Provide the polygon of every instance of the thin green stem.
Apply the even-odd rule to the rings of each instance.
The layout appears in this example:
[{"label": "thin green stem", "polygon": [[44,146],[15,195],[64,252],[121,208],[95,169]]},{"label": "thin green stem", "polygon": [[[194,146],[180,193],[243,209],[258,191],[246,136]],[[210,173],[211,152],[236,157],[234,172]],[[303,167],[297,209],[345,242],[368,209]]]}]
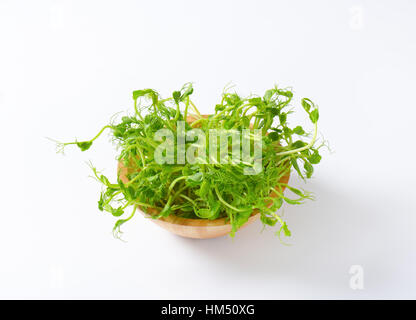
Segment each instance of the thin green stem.
[{"label": "thin green stem", "polygon": [[190,104],[191,104],[192,108],[196,114],[200,117],[202,117],[199,111],[195,105],[191,100],[189,100]]},{"label": "thin green stem", "polygon": [[219,192],[217,186],[216,188],[216,185],[214,189],[219,200],[221,202],[226,206],[231,209],[238,212],[243,212],[247,210],[245,210],[239,209],[231,205],[224,200],[221,196]]},{"label": "thin green stem", "polygon": [[292,154],[296,153],[301,152],[310,148],[313,146],[316,140],[317,136],[317,123],[315,123],[314,126],[314,132],[312,140],[305,146],[303,147],[292,150],[281,152],[277,153],[276,156],[280,156]]},{"label": "thin green stem", "polygon": [[177,182],[179,181],[187,178],[187,176],[181,176],[179,177],[174,180],[173,181],[170,185],[168,189],[168,193],[170,193],[174,187]]}]

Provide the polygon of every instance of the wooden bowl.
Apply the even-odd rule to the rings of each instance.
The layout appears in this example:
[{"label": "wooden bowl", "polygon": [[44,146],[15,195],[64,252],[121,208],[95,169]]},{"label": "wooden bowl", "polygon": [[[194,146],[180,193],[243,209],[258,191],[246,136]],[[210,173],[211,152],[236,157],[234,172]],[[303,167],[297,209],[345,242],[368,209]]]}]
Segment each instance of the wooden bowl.
[{"label": "wooden bowl", "polygon": [[[161,227],[177,235],[188,238],[201,239],[206,239],[224,236],[231,232],[231,225],[225,218],[221,218],[213,220],[203,219],[193,219],[178,217],[174,215],[157,219],[151,218],[151,214],[157,214],[157,210],[152,208],[146,209],[150,214],[144,212],[140,207],[136,208],[145,216]],[[118,167],[118,175],[122,182],[126,183],[129,181],[127,177],[128,168],[124,166],[123,162],[119,160]],[[256,208],[242,228],[252,223],[260,217],[260,212]],[[288,183],[290,174],[289,173],[280,179],[279,183]],[[186,122],[193,122],[196,118],[193,116],[189,116]],[[277,197],[276,193],[272,192],[269,197]],[[272,205],[272,201],[269,201],[268,206]],[[282,191],[285,189],[283,186]]]}]

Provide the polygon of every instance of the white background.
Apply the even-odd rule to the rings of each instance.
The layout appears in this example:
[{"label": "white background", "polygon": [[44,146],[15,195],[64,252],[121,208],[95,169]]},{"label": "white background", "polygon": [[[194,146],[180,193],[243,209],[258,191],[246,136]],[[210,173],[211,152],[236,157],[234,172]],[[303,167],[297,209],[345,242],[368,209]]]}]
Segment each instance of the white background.
[{"label": "white background", "polygon": [[[154,298],[171,299],[228,298],[232,299],[317,298],[416,298],[416,258],[415,153],[414,144],[416,64],[416,2],[412,1],[91,1],[1,1],[0,6],[1,206],[0,257],[0,298]],[[91,173],[84,161],[90,160],[111,177],[115,176],[116,152],[105,136],[84,154],[70,147],[64,156],[56,155],[54,145],[44,137],[66,140],[91,138],[117,111],[132,110],[132,90],[153,87],[166,96],[189,81],[194,81],[194,102],[206,113],[212,111],[224,86],[231,80],[240,94],[261,93],[275,84],[293,87],[297,100],[308,96],[320,106],[320,131],[330,143],[333,153],[325,153],[313,179],[306,184],[293,177],[292,183],[315,193],[316,201],[300,206],[285,206],[284,214],[292,231],[291,246],[282,245],[269,227],[262,234],[259,222],[240,231],[234,239],[227,237],[205,241],[182,239],[166,232],[138,215],[123,228],[125,242],[115,240],[110,233],[115,219],[99,211],[96,207],[100,186],[87,176]],[[364,290],[352,290],[349,285],[351,264],[364,267]],[[291,121],[294,125],[305,117],[301,110]]]}]

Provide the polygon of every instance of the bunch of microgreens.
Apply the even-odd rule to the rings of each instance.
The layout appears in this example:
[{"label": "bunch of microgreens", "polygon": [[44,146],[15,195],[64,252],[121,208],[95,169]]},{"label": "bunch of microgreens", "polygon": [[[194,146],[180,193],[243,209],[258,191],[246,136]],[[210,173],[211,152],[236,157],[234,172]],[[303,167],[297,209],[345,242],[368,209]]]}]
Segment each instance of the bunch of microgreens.
[{"label": "bunch of microgreens", "polygon": [[[288,109],[293,97],[292,90],[275,88],[266,91],[263,96],[252,96],[244,98],[235,93],[223,92],[221,102],[215,106],[215,112],[207,118],[202,116],[190,98],[193,91],[192,84],[187,84],[179,91],[173,92],[172,96],[163,100],[157,91],[150,89],[133,91],[134,115],[121,117],[121,123],[105,125],[93,139],[80,142],[58,143],[58,151],[63,151],[65,146],[75,144],[83,151],[88,150],[96,139],[107,129],[111,130],[112,137],[119,151],[118,159],[128,168],[128,183],[123,183],[120,178],[114,183],[91,166],[95,177],[102,183],[103,187],[98,203],[99,210],[106,211],[119,218],[115,224],[113,232],[116,237],[120,236],[120,226],[131,219],[139,206],[144,212],[152,208],[150,216],[155,219],[171,215],[194,219],[211,219],[225,218],[232,226],[231,236],[246,223],[255,208],[259,210],[262,223],[272,226],[279,224],[278,236],[283,232],[286,236],[290,236],[290,231],[278,211],[284,202],[295,205],[312,198],[310,194],[279,181],[293,169],[303,179],[310,178],[314,172],[313,165],[320,163],[321,157],[318,151],[324,144],[317,145],[317,124],[319,115],[317,106],[308,98],[302,99],[301,104],[313,125],[312,138],[307,142],[303,141],[303,137],[311,137],[301,126],[289,127],[286,117],[294,111]],[[176,122],[186,120],[191,113],[195,120],[191,123],[186,123],[186,131],[198,126],[207,133],[209,129],[244,130],[262,129],[262,171],[254,175],[244,175],[244,168],[251,165],[245,162],[225,164],[199,163],[195,164],[158,164],[154,158],[155,150],[160,143],[154,139],[156,131],[165,127],[176,133]],[[290,199],[282,193],[285,187],[296,196]],[[122,219],[128,207],[132,207],[132,212]],[[185,142],[186,149],[193,142]],[[271,197],[274,192],[277,197]]]}]

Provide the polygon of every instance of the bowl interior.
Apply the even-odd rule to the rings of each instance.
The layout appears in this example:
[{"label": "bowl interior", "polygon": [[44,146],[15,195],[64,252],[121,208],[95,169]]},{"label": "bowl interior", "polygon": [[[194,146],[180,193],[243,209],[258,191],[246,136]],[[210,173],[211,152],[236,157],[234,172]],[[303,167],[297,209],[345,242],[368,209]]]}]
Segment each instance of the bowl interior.
[{"label": "bowl interior", "polygon": [[[223,226],[230,223],[227,218],[221,218],[212,220],[206,219],[197,219],[183,218],[172,214],[167,217],[163,217],[158,219],[157,220],[173,224],[187,226],[204,227],[208,227]],[[124,167],[123,161],[118,161],[118,176],[123,183],[126,183],[130,180],[127,178],[127,174],[132,172],[125,165]],[[159,212],[153,208],[148,208],[146,213],[141,207],[138,207],[142,213],[146,216],[150,216]],[[278,181],[281,183],[287,184],[290,176],[290,171]],[[186,122],[191,123],[197,119],[197,116],[193,115],[189,115]],[[251,215],[250,219],[253,217],[258,217],[260,213],[258,209],[255,209]],[[269,196],[273,198],[278,197],[276,193],[271,192]],[[266,201],[266,203],[269,208],[272,204],[272,201],[270,200]],[[207,118],[209,115],[202,115],[202,117]],[[285,187],[282,187],[282,192],[284,191]],[[194,126],[198,128],[198,125]]]}]

